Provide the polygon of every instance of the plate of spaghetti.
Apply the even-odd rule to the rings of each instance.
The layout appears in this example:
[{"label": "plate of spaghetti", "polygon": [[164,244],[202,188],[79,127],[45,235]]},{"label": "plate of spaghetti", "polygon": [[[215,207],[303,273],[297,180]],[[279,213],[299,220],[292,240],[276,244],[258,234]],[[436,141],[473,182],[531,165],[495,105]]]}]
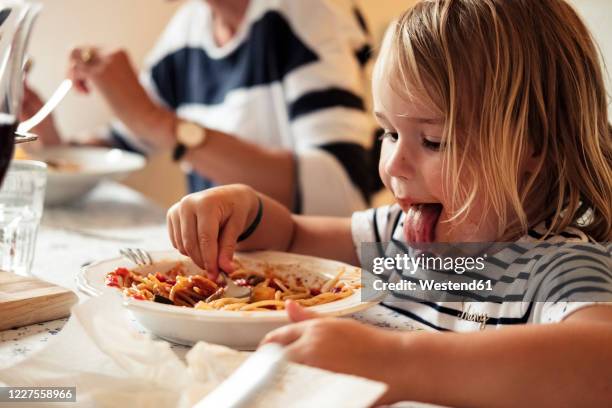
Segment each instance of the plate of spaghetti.
[{"label": "plate of spaghetti", "polygon": [[111,293],[126,306],[138,322],[158,336],[176,343],[190,345],[201,340],[240,349],[254,349],[267,332],[288,323],[284,307],[285,301],[291,299],[323,315],[330,316],[341,316],[362,310],[375,303],[361,301],[360,269],[340,262],[300,255],[269,251],[235,254],[235,270],[227,275],[237,284],[251,288],[250,298],[233,298],[223,297],[224,284],[222,280],[213,281],[188,258],[174,251],[151,252],[154,261],[153,265],[135,266],[121,257],[95,263],[83,268],[77,278],[77,286],[81,291],[94,296]]}]

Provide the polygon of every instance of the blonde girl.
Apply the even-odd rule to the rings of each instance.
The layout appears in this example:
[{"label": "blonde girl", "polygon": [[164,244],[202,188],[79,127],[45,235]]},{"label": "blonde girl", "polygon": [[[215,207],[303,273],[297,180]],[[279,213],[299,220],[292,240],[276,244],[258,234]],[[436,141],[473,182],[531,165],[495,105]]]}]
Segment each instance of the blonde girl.
[{"label": "blonde girl", "polygon": [[[574,301],[576,293],[589,293],[596,281],[597,293],[612,294],[611,238],[612,228],[612,142],[607,116],[607,102],[597,50],[585,25],[566,2],[559,0],[435,0],[418,2],[393,25],[382,48],[374,77],[375,116],[385,131],[380,166],[381,177],[396,199],[395,205],[354,214],[352,219],[291,216],[281,205],[246,186],[230,186],[186,197],[168,212],[171,242],[183,253],[197,259],[213,276],[220,269],[230,270],[234,250],[274,249],[320,256],[357,264],[360,243],[395,240],[408,246],[432,242],[513,242],[512,250],[499,255],[497,272],[515,276],[540,272],[552,277],[581,272],[578,279],[563,279],[553,295],[540,302],[471,303],[469,312],[487,317],[475,323],[464,319],[468,310],[443,302],[402,302],[396,309],[426,330],[416,333],[400,333],[378,329],[351,320],[321,319],[291,303],[287,305],[289,315],[296,323],[270,333],[264,341],[284,344],[293,360],[322,368],[363,376],[388,383],[389,389],[381,402],[416,400],[454,406],[607,406],[612,400],[612,311],[606,303]],[[237,244],[239,235],[261,218],[258,228],[245,240]],[[562,242],[574,243],[567,248],[551,244]]]}]

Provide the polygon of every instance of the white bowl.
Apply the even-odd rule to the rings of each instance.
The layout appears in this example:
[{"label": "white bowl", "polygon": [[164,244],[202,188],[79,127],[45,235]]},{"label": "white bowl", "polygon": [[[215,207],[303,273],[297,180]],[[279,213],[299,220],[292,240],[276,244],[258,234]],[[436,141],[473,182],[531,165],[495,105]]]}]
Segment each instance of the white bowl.
[{"label": "white bowl", "polygon": [[36,160],[60,160],[73,163],[79,167],[77,171],[56,171],[49,169],[46,189],[45,204],[50,205],[58,205],[70,203],[81,198],[95,188],[99,182],[109,179],[118,180],[135,171],[143,168],[146,162],[145,158],[140,155],[120,150],[100,147],[74,147],[63,146],[59,147],[48,147],[34,155]]},{"label": "white bowl", "polygon": [[[285,311],[268,311],[245,312],[213,310],[209,311],[138,300],[123,296],[118,289],[105,286],[105,275],[119,267],[134,268],[129,262],[121,258],[116,258],[95,263],[83,268],[77,276],[77,287],[88,295],[96,296],[111,292],[117,295],[115,298],[123,303],[139,323],[156,335],[175,343],[190,345],[202,341],[223,345],[242,350],[253,350],[267,333],[288,323],[288,319]],[[330,260],[300,255],[269,251],[236,254],[236,258],[247,268],[259,269],[269,265],[283,269],[287,268],[306,283],[313,280],[328,279],[335,277],[341,268],[345,268],[345,272],[339,281],[352,282],[359,281],[361,272],[359,268]],[[357,289],[351,296],[337,301],[308,308],[324,316],[342,316],[363,310],[377,303],[361,301],[361,289]],[[169,269],[171,261],[184,260],[188,259],[174,251],[151,252],[152,257],[161,270]],[[200,270],[193,266],[188,273],[196,273]]]}]

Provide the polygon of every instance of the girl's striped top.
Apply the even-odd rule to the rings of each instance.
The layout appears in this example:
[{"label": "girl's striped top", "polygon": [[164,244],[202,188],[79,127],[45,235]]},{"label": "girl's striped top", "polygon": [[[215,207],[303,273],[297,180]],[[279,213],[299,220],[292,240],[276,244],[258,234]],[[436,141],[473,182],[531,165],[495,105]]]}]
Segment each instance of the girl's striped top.
[{"label": "girl's striped top", "polygon": [[[561,234],[542,239],[546,227],[541,224],[516,242],[502,245],[501,249],[488,256],[485,269],[481,272],[466,272],[460,275],[453,273],[453,281],[491,280],[493,289],[490,295],[483,295],[483,291],[465,291],[458,296],[453,292],[445,292],[434,298],[415,298],[415,292],[407,290],[389,291],[382,304],[412,319],[416,325],[425,328],[444,331],[466,331],[497,328],[519,324],[560,322],[576,310],[596,304],[612,305],[612,245],[608,243],[594,243],[578,229],[569,228]],[[399,253],[414,253],[414,249],[407,247],[403,235],[403,224],[404,214],[397,204],[356,213],[352,217],[352,233],[357,252],[364,258],[367,244],[382,256],[392,257]],[[380,276],[384,281],[397,282],[406,279],[415,281],[433,279],[439,283],[449,277],[449,271],[419,269],[414,275],[404,270],[393,270]]]}]

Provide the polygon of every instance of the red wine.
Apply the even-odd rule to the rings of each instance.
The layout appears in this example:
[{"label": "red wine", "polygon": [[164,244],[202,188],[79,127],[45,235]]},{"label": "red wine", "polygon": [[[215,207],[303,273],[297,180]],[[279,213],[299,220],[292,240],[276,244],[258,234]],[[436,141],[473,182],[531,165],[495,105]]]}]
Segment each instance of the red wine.
[{"label": "red wine", "polygon": [[14,116],[4,115],[0,114],[0,186],[4,178],[4,177],[14,153],[14,145],[15,133],[17,125],[16,119]]}]

